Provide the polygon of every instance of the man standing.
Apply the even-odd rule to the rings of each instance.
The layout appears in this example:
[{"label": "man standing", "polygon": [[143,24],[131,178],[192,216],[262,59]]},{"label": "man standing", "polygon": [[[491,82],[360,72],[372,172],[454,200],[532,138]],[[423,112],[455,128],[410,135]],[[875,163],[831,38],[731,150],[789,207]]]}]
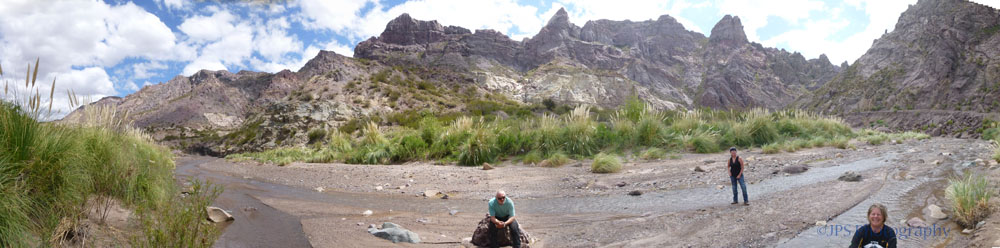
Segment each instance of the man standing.
[{"label": "man standing", "polygon": [[737,155],[737,150],[734,146],[729,149],[731,156],[728,162],[727,166],[729,169],[732,187],[733,189],[733,200],[731,204],[738,204],[738,194],[736,186],[738,182],[743,194],[744,205],[749,205],[748,196],[746,190],[746,186],[744,178],[744,173],[745,163],[743,159]]},{"label": "man standing", "polygon": [[494,199],[489,200],[488,207],[491,224],[489,227],[490,243],[491,247],[499,247],[499,243],[500,235],[504,235],[499,230],[509,231],[513,248],[520,248],[520,243],[519,226],[515,219],[515,215],[514,204],[512,200],[507,198],[506,194],[503,190],[499,190],[496,194]]}]

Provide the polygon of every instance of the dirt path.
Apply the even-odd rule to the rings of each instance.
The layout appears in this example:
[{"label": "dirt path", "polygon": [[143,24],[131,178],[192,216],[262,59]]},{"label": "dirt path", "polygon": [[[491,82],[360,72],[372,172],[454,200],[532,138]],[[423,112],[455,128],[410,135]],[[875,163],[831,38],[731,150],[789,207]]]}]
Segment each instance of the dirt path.
[{"label": "dirt path", "polygon": [[[946,178],[970,171],[997,172],[976,166],[966,168],[967,163],[989,155],[985,141],[936,138],[896,145],[870,146],[859,144],[859,150],[820,148],[791,153],[766,155],[752,150],[740,154],[750,163],[747,179],[752,206],[730,205],[732,195],[725,169],[726,153],[701,155],[685,154],[681,159],[627,163],[620,174],[594,174],[587,172],[589,161],[581,161],[559,168],[545,168],[514,164],[501,164],[497,169],[485,171],[478,168],[420,163],[398,165],[297,164],[281,167],[251,163],[234,163],[221,159],[198,157],[184,157],[177,160],[179,175],[207,178],[226,187],[226,192],[216,203],[235,212],[237,221],[228,226],[219,246],[303,247],[458,246],[458,244],[393,244],[366,234],[367,225],[390,221],[418,233],[424,242],[458,242],[468,236],[485,213],[485,202],[497,188],[505,189],[518,206],[519,222],[538,241],[532,246],[571,247],[757,247],[846,246],[850,238],[841,231],[834,235],[826,233],[834,228],[864,224],[864,209],[873,202],[887,204],[890,210],[890,226],[897,227],[903,218],[922,216],[922,208],[931,203],[947,208],[942,191]],[[935,224],[952,228],[948,236],[910,238],[900,243],[906,247],[963,247],[976,243],[945,219]],[[863,181],[843,182],[836,178],[847,171],[863,172]],[[440,190],[450,195],[447,200],[419,196],[426,190]],[[785,174],[782,169],[803,164],[811,169],[799,174]],[[630,196],[625,193],[635,190],[643,191],[642,196]],[[374,216],[361,216],[364,210],[373,210]],[[828,221],[828,226],[816,227],[815,222]],[[697,165],[706,172],[693,171]]]}]

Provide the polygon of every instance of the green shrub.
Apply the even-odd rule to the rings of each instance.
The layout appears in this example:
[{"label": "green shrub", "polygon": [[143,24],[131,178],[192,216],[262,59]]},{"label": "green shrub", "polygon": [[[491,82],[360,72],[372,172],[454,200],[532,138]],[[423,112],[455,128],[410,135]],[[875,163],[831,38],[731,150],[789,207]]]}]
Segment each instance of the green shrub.
[{"label": "green shrub", "polygon": [[183,197],[179,194],[161,208],[157,209],[140,209],[136,211],[141,218],[142,235],[132,237],[130,242],[133,247],[212,247],[217,237],[221,234],[221,230],[213,225],[208,225],[203,223],[207,216],[205,209],[223,190],[219,187],[193,180],[192,185],[192,192]]},{"label": "green shrub", "polygon": [[545,167],[559,167],[564,165],[570,162],[571,161],[568,156],[560,152],[556,152],[552,154],[545,160],[543,161],[538,165]]},{"label": "green shrub", "polygon": [[888,140],[888,136],[884,134],[877,134],[869,136],[868,136],[863,139],[868,143],[872,145],[880,145],[884,143]]},{"label": "green shrub", "polygon": [[494,138],[491,133],[491,130],[483,129],[474,130],[465,143],[458,147],[458,160],[460,165],[473,166],[481,165],[484,163],[492,163],[496,161],[498,157],[498,149],[494,145]]},{"label": "green shrub", "polygon": [[992,127],[994,128],[988,128],[984,130],[983,129],[982,139],[987,140],[1000,140],[1000,128],[996,127]]},{"label": "green shrub", "polygon": [[666,151],[661,148],[653,147],[647,149],[642,152],[641,151],[640,158],[641,158],[645,160],[657,160],[662,159],[666,157]]},{"label": "green shrub", "polygon": [[496,141],[496,146],[499,153],[509,155],[515,155],[524,153],[532,150],[532,138],[526,133],[522,132],[520,128],[506,127],[497,134]]},{"label": "green shrub", "polygon": [[780,143],[773,143],[762,146],[762,149],[764,154],[775,154],[781,152],[782,148],[782,144]]},{"label": "green shrub", "polygon": [[847,149],[850,139],[850,138],[842,136],[837,136],[832,140],[831,141],[831,145],[836,147],[840,149]]},{"label": "green shrub", "polygon": [[326,138],[327,133],[326,130],[322,129],[314,129],[310,131],[309,131],[307,135],[308,139],[308,144],[312,144],[322,140]]},{"label": "green shrub", "polygon": [[533,151],[529,152],[522,157],[522,163],[527,164],[537,164],[543,161],[543,156],[541,152],[537,150],[531,150]]},{"label": "green shrub", "polygon": [[714,135],[702,133],[694,135],[690,140],[688,146],[692,148],[696,153],[712,153],[722,151],[718,144],[716,140]]},{"label": "green shrub", "polygon": [[969,175],[963,178],[949,180],[949,185],[946,190],[946,196],[952,203],[956,222],[967,228],[974,228],[979,221],[986,219],[991,211],[989,200],[993,193],[989,184],[985,177]]},{"label": "green shrub", "polygon": [[818,136],[811,139],[810,139],[808,143],[808,147],[822,147],[828,143],[829,143],[827,139],[826,139],[822,137]]},{"label": "green shrub", "polygon": [[622,167],[622,163],[620,157],[612,154],[607,154],[601,153],[594,156],[593,162],[591,166],[591,172],[596,173],[614,173],[620,171]]},{"label": "green shrub", "polygon": [[399,147],[398,151],[395,155],[397,156],[396,160],[399,161],[420,160],[425,159],[425,155],[428,147],[427,143],[417,134],[413,134],[411,135],[407,135],[402,137],[399,142]]}]

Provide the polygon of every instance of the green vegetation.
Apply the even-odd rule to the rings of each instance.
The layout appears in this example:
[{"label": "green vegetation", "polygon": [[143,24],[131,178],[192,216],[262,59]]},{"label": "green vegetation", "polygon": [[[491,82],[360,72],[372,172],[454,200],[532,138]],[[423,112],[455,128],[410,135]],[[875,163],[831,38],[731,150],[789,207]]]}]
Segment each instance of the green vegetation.
[{"label": "green vegetation", "polygon": [[596,173],[614,173],[620,171],[622,166],[621,158],[612,154],[608,154],[602,153],[594,156],[594,159],[591,166],[591,172]]},{"label": "green vegetation", "polygon": [[[0,247],[57,246],[69,231],[73,231],[82,224],[88,201],[92,201],[99,208],[118,202],[129,208],[143,210],[137,216],[142,223],[165,223],[171,220],[178,225],[150,225],[133,240],[144,240],[155,232],[171,234],[171,239],[147,241],[149,247],[210,247],[216,238],[215,226],[200,226],[205,213],[195,205],[213,200],[215,195],[196,192],[190,200],[181,200],[173,176],[174,167],[172,154],[164,148],[153,144],[150,137],[124,120],[128,114],[118,113],[111,107],[85,107],[80,123],[64,124],[38,122],[43,112],[41,95],[37,93],[23,98],[14,91],[3,98],[13,101],[0,103]],[[25,82],[26,92],[38,91],[32,79]],[[48,98],[50,114],[54,89],[54,83]],[[72,93],[68,93],[73,106],[79,102]],[[195,226],[204,232],[185,232]],[[37,77],[37,63],[33,79]],[[193,241],[183,245],[182,241]]]},{"label": "green vegetation", "polygon": [[647,149],[640,153],[640,158],[646,160],[657,160],[665,158],[667,153],[664,149],[656,147],[652,147]]},{"label": "green vegetation", "polygon": [[906,140],[922,140],[930,138],[930,136],[926,134],[922,133],[909,131],[901,133],[885,133],[873,130],[865,129],[860,132],[858,139],[866,142],[872,145],[880,145],[888,141],[894,141],[898,143],[901,143]]},{"label": "green vegetation", "polygon": [[[460,116],[454,113],[436,114],[426,111],[404,111],[391,114],[386,118],[368,117],[349,121],[339,128],[340,132],[333,132],[327,135],[326,146],[317,143],[307,148],[283,148],[262,152],[229,155],[231,159],[251,159],[280,165],[296,161],[316,161],[373,164],[388,164],[419,160],[435,160],[473,166],[519,157],[524,164],[537,164],[548,161],[546,165],[557,166],[562,159],[551,160],[555,157],[588,158],[598,153],[635,154],[644,159],[661,159],[669,153],[680,152],[714,153],[729,147],[765,147],[771,152],[834,145],[846,146],[847,141],[856,134],[839,119],[826,117],[802,111],[772,111],[757,109],[743,112],[705,110],[681,111],[656,111],[634,97],[617,110],[602,110],[580,105],[559,116],[549,113],[516,115],[508,118],[488,117],[495,107],[479,107],[479,116]],[[393,125],[381,126],[377,123],[388,123]],[[247,136],[242,132],[235,136]]]},{"label": "green vegetation", "polygon": [[952,202],[955,215],[955,220],[964,227],[969,228],[974,228],[977,223],[987,217],[991,211],[989,201],[992,195],[988,182],[985,177],[969,175],[964,178],[951,179],[949,185],[946,190],[946,197]]},{"label": "green vegetation", "polygon": [[571,160],[569,157],[561,152],[556,152],[551,155],[545,160],[540,163],[541,166],[546,167],[559,167],[564,165],[570,162]]}]

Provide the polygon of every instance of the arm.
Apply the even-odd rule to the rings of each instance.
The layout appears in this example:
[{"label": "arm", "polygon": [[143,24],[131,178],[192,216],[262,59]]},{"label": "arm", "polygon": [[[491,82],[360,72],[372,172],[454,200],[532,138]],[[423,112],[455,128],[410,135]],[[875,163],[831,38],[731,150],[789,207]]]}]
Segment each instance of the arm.
[{"label": "arm", "polygon": [[496,215],[494,207],[492,200],[488,202],[488,215],[489,213],[491,223],[498,225],[501,223],[496,219]]},{"label": "arm", "polygon": [[504,226],[511,224],[515,219],[516,213],[515,209],[516,209],[513,201],[508,202],[511,206],[511,211],[510,216],[506,222],[504,222]]},{"label": "arm", "polygon": [[850,245],[849,248],[855,248],[860,247],[860,242],[861,244],[862,240],[860,233],[860,229],[857,231],[856,231],[853,237]]},{"label": "arm", "polygon": [[741,166],[739,174],[738,173],[737,178],[742,178],[743,173],[746,167],[746,166],[742,157],[740,157],[738,162],[739,162]]},{"label": "arm", "polygon": [[894,233],[894,229],[892,233],[890,233],[891,236],[887,243],[888,243],[886,248],[896,248],[897,246],[897,240],[895,232]]}]

